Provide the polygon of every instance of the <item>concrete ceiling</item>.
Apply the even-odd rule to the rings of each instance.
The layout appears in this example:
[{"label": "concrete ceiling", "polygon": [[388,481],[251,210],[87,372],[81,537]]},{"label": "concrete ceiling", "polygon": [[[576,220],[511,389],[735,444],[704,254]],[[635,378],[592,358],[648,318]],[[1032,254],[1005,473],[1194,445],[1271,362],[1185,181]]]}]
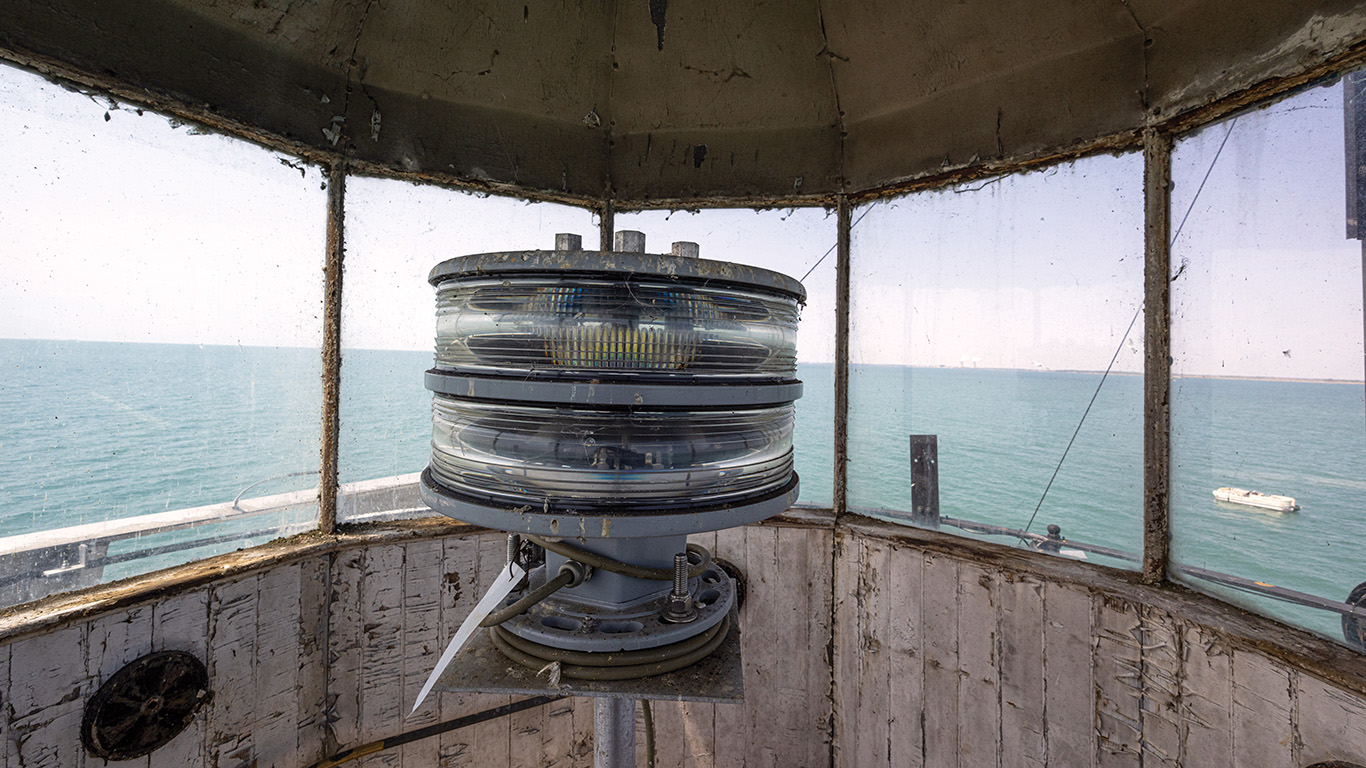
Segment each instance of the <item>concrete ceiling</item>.
[{"label": "concrete ceiling", "polygon": [[1024,160],[1097,147],[1131,145],[1135,131],[1275,77],[1293,76],[1353,50],[1366,39],[1366,3],[1190,0],[732,0],[728,2],[431,0],[8,0],[0,6],[0,55],[94,83],[116,83],[154,103],[171,104],[309,151],[346,154],[362,163],[440,179],[480,181],[579,199],[615,198],[627,203],[787,199],[857,192],[993,162]]}]

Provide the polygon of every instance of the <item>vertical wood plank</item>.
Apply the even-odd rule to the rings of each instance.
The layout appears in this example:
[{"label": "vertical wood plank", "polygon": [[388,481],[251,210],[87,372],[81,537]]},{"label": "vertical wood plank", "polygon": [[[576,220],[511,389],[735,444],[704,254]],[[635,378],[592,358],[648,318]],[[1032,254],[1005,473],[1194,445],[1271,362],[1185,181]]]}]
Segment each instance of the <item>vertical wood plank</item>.
[{"label": "vertical wood plank", "polygon": [[1097,597],[1095,601],[1095,668],[1094,677],[1098,741],[1097,764],[1103,768],[1139,768],[1141,761],[1140,741],[1142,733],[1140,706],[1142,697],[1142,660],[1139,640],[1140,620],[1134,607],[1128,603]]},{"label": "vertical wood plank", "polygon": [[[744,659],[744,683],[746,694],[759,684],[752,671],[751,650],[756,648],[754,639],[746,629],[751,625],[751,616],[755,608],[756,597],[753,589],[756,565],[747,560],[745,528],[734,528],[716,532],[714,555],[728,559],[737,564],[745,574],[750,590],[745,606],[740,609],[738,618],[742,629],[742,655]],[[719,768],[738,768],[745,765],[750,732],[747,707],[743,704],[715,705],[713,726],[715,765]]]},{"label": "vertical wood plank", "polygon": [[1142,734],[1140,743],[1145,768],[1175,768],[1182,763],[1181,744],[1181,722],[1182,634],[1174,618],[1165,612],[1144,605],[1139,612],[1141,624],[1140,647],[1142,662],[1142,683],[1141,712]]},{"label": "vertical wood plank", "polygon": [[856,767],[860,736],[857,726],[859,687],[860,600],[858,596],[860,562],[862,558],[863,538],[838,529],[835,533],[834,555],[835,561],[835,621],[833,629],[834,702],[835,762],[837,766]]},{"label": "vertical wood plank", "polygon": [[804,709],[809,723],[809,732],[805,734],[806,758],[803,765],[833,767],[831,750],[834,682],[832,589],[834,574],[834,535],[831,529],[807,529],[788,543],[800,547],[799,554],[788,556],[794,562],[802,552],[806,559],[806,608],[803,614],[791,617],[792,621],[800,623],[807,631],[805,650],[807,675]]},{"label": "vertical wood plank", "polygon": [[541,765],[547,768],[571,768],[574,764],[574,710],[577,699],[569,698],[549,704],[542,708],[544,715]]},{"label": "vertical wood plank", "polygon": [[1044,587],[1044,639],[1043,666],[1045,709],[1044,735],[1048,765],[1084,768],[1094,765],[1098,749],[1097,732],[1094,726],[1096,695],[1093,680],[1093,599],[1088,591],[1048,582]]},{"label": "vertical wood plank", "polygon": [[1207,768],[1232,768],[1233,760],[1231,701],[1232,697],[1232,679],[1231,656],[1214,637],[1198,627],[1186,627],[1182,649],[1184,659],[1181,702],[1182,712],[1181,722],[1182,758],[1185,765]]},{"label": "vertical wood plank", "polygon": [[14,718],[14,707],[11,707],[10,670],[10,644],[0,645],[0,768],[18,767],[19,763],[18,758],[15,753],[15,740],[10,738],[10,724]]},{"label": "vertical wood plank", "polygon": [[230,768],[251,763],[254,757],[253,738],[256,723],[255,678],[258,575],[253,575],[236,580],[215,584],[210,593],[210,628],[207,666],[215,692],[208,713],[207,765],[217,768]]},{"label": "vertical wood plank", "polygon": [[[360,742],[368,742],[402,730],[403,665],[401,655],[401,629],[403,618],[403,545],[372,545],[366,553],[360,584],[361,661],[359,698],[360,708]],[[395,768],[401,765],[401,751],[391,749],[363,758],[360,762],[361,768]]]},{"label": "vertical wood plank", "polygon": [[1236,768],[1253,768],[1258,766],[1291,765],[1293,739],[1289,672],[1284,667],[1256,654],[1234,650],[1232,663],[1233,677],[1233,763]]},{"label": "vertical wood plank", "polygon": [[959,562],[958,664],[959,682],[957,709],[959,720],[958,733],[959,764],[964,768],[996,768],[1000,761],[1001,699],[997,659],[998,618],[995,591],[995,579],[990,572],[972,563]]},{"label": "vertical wood plank", "polygon": [[1295,699],[1298,740],[1303,747],[1298,763],[1303,764],[1333,760],[1359,764],[1366,763],[1366,701],[1361,697],[1333,687],[1305,673],[1296,674],[1297,695]]},{"label": "vertical wood plank", "polygon": [[[1002,574],[997,589],[1000,623],[1001,751],[1004,765],[1023,766],[1046,766],[1044,667],[1045,656],[1043,583],[1031,577],[1013,574]],[[1089,717],[1082,722],[1089,723]]]},{"label": "vertical wood plank", "polygon": [[[481,596],[479,576],[479,535],[447,538],[443,542],[441,570],[441,604],[439,634],[436,649],[422,659],[422,667],[429,673],[439,656]],[[471,745],[472,727],[443,734],[438,738],[439,766],[473,766]],[[441,692],[437,704],[442,722],[478,711],[478,696]],[[423,704],[424,708],[433,706],[432,702]]]},{"label": "vertical wood plank", "polygon": [[[405,731],[437,723],[441,710],[438,698],[409,715],[416,697],[444,646],[439,645],[441,618],[443,544],[438,540],[411,541],[403,546],[401,629],[401,653],[402,681],[399,699],[401,729]],[[438,763],[440,743],[435,737],[401,746],[402,765],[407,766],[434,766]]]},{"label": "vertical wood plank", "polygon": [[330,591],[328,622],[328,712],[327,721],[331,734],[329,742],[339,750],[362,744],[360,726],[361,718],[360,701],[362,658],[361,623],[358,619],[361,613],[361,580],[365,565],[366,550],[341,551],[331,560]]},{"label": "vertical wood plank", "polygon": [[889,723],[890,717],[889,692],[890,662],[886,650],[889,640],[893,597],[887,593],[886,582],[889,566],[889,548],[885,541],[867,539],[862,542],[856,573],[857,625],[852,628],[851,639],[856,639],[858,667],[856,708],[854,726],[858,735],[854,755],[857,766],[869,768],[889,765]]},{"label": "vertical wood plank", "polygon": [[[142,605],[130,609],[96,617],[89,622],[86,665],[86,673],[92,693],[106,680],[128,663],[152,651],[152,632],[153,608],[149,605]],[[130,768],[150,765],[146,756],[121,763],[120,768],[126,765]],[[103,761],[83,754],[87,764],[98,764]]]},{"label": "vertical wood plank", "polygon": [[713,727],[714,705],[691,702],[657,702],[652,703],[656,736],[657,768],[713,768],[715,763],[713,752]]},{"label": "vertical wood plank", "polygon": [[327,727],[328,677],[327,631],[333,555],[309,558],[300,563],[300,614],[297,629],[296,689],[297,721],[296,748],[292,764],[301,766],[311,764],[336,751],[338,746],[329,740],[332,731]]},{"label": "vertical wood plank", "polygon": [[93,690],[85,680],[87,626],[77,625],[46,634],[25,638],[10,644],[10,684],[7,700],[14,716],[10,723],[10,737],[14,742],[13,763],[24,768],[69,768],[83,764],[84,752],[79,739],[84,700]]},{"label": "vertical wood plank", "polygon": [[[510,765],[511,731],[509,718],[498,718],[466,729],[471,758],[467,764],[476,768]],[[478,585],[475,596],[476,600],[485,593],[505,566],[506,562],[505,536],[500,533],[487,533],[476,537]],[[511,697],[504,695],[486,695],[472,698],[473,712],[510,703]]]},{"label": "vertical wood plank", "polygon": [[[187,652],[207,664],[210,620],[210,587],[172,596],[157,602],[153,608],[152,650],[175,650]],[[182,733],[178,734],[171,742],[149,755],[149,768],[181,768],[187,766],[204,764],[207,747],[207,724],[209,707],[205,707]],[[218,682],[210,676],[210,688],[216,690]]]},{"label": "vertical wood plank", "polygon": [[923,612],[923,557],[920,551],[908,548],[895,548],[890,552],[889,593],[891,597],[891,620],[888,639],[888,702],[890,712],[888,762],[896,768],[923,768],[924,667],[922,642]]},{"label": "vertical wood plank", "polygon": [[11,703],[10,668],[10,644],[0,644],[0,768],[9,768],[18,764],[14,752],[14,744],[10,737],[10,727],[15,714]]},{"label": "vertical wood plank", "polygon": [[298,746],[298,676],[300,603],[302,591],[300,563],[277,565],[263,572],[258,579],[256,639],[253,752],[259,765],[285,765],[293,761]]},{"label": "vertical wood plank", "polygon": [[923,567],[925,680],[924,685],[924,733],[925,765],[948,768],[959,765],[958,701],[959,693],[958,627],[959,621],[958,588],[958,566],[955,560],[941,556],[926,554]]}]

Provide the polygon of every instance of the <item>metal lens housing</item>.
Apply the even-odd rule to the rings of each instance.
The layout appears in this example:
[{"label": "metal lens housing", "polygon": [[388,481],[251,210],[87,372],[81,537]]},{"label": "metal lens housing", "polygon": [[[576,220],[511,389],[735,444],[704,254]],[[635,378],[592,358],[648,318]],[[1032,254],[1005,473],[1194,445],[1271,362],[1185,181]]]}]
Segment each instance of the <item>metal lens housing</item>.
[{"label": "metal lens housing", "polygon": [[[557,250],[479,254],[442,261],[428,276],[437,293],[436,360],[425,381],[433,396],[432,462],[422,478],[423,500],[445,515],[493,528],[570,540],[576,547],[636,565],[671,569],[689,534],[748,524],[783,511],[797,498],[798,480],[793,465],[794,402],[802,393],[795,375],[795,337],[805,292],[798,281],[768,270],[678,255],[583,251],[573,236],[559,236]],[[692,579],[699,619],[683,624],[664,617],[670,583],[599,571],[503,626],[514,634],[537,643],[589,651],[635,650],[676,642],[714,626],[730,608],[735,590],[728,578],[712,570]],[[544,571],[530,575],[533,587],[555,573],[566,558],[550,553]],[[643,235],[618,232],[619,241],[636,242],[643,249]]]}]

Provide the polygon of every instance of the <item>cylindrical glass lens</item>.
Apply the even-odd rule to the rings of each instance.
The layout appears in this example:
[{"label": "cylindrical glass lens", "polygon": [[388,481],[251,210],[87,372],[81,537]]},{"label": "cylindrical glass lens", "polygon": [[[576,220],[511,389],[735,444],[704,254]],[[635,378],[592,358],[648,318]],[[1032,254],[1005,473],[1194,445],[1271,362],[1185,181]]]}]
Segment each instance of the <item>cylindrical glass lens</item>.
[{"label": "cylindrical glass lens", "polygon": [[553,504],[664,509],[682,504],[720,503],[779,490],[791,479],[794,408],[791,404],[764,408],[708,411],[629,413],[486,403],[435,395],[433,408],[432,473],[443,486],[479,497],[540,507],[547,500]]},{"label": "cylindrical glass lens", "polygon": [[437,285],[436,365],[437,369],[595,376],[609,371],[614,377],[668,377],[672,375],[789,378],[795,373],[795,344],[799,307],[796,299],[784,294],[682,284],[656,278],[615,281],[587,277],[509,276],[501,279],[465,278],[446,280]]}]

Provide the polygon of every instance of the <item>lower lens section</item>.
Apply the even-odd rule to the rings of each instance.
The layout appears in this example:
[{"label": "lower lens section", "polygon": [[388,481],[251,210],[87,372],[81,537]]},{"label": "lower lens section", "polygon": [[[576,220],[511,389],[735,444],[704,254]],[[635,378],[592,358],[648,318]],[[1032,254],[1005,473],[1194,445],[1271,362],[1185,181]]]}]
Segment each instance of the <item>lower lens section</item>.
[{"label": "lower lens section", "polygon": [[433,405],[432,474],[439,484],[466,494],[504,502],[535,505],[562,500],[578,505],[658,508],[724,504],[772,494],[791,480],[793,465],[791,441],[794,419],[792,403],[768,408],[650,413],[549,408],[475,402],[436,394]]}]

